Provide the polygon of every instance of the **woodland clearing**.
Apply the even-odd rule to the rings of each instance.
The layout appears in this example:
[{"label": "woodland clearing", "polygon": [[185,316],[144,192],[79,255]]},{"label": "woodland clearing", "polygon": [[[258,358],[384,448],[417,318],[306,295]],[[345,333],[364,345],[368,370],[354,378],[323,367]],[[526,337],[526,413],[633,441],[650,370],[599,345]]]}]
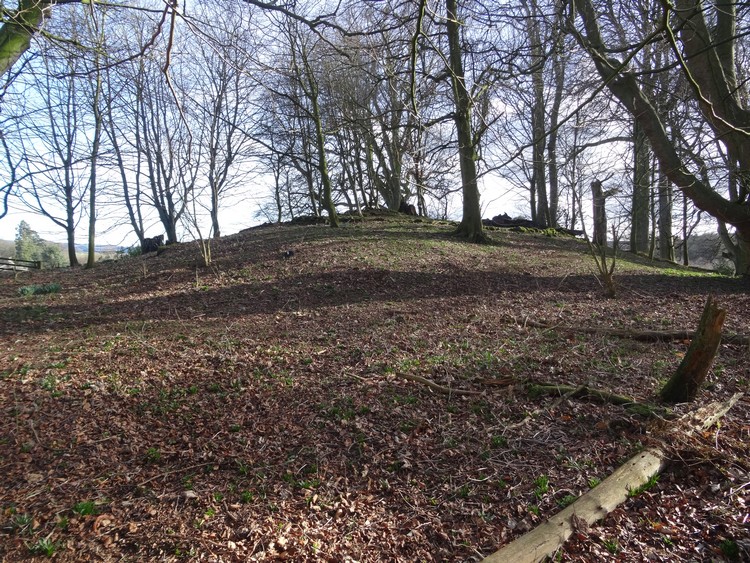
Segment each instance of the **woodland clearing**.
[{"label": "woodland clearing", "polygon": [[[573,238],[490,230],[491,245],[466,244],[450,236],[454,225],[392,214],[350,220],[336,230],[320,225],[268,225],[212,241],[212,265],[203,268],[197,243],[174,244],[161,252],[99,264],[92,270],[44,270],[0,277],[0,554],[3,561],[53,558],[58,561],[478,561],[530,530],[597,485],[636,452],[653,444],[668,448],[669,463],[659,478],[595,525],[578,531],[558,554],[558,561],[739,561],[750,555],[750,397],[744,396],[716,427],[694,436],[666,435],[664,417],[646,418],[622,406],[583,397],[537,396],[529,392],[531,383],[585,385],[651,403],[685,354],[688,339],[646,341],[628,337],[628,332],[693,330],[710,293],[727,311],[725,335],[750,334],[749,282],[623,255],[615,273],[619,298],[605,299],[585,243]],[[725,339],[697,403],[668,407],[671,417],[748,390],[750,355],[747,343]],[[21,287],[59,284],[59,292],[20,296]]]}]

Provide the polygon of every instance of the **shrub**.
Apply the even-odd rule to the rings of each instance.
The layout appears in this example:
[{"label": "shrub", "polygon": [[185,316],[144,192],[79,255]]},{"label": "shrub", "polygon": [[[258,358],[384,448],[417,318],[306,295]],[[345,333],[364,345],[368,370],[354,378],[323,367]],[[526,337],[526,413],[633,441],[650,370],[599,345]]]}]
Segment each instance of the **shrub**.
[{"label": "shrub", "polygon": [[57,293],[61,290],[60,284],[56,283],[52,283],[48,284],[36,285],[25,286],[18,289],[18,293],[23,296],[34,295],[48,294]]}]

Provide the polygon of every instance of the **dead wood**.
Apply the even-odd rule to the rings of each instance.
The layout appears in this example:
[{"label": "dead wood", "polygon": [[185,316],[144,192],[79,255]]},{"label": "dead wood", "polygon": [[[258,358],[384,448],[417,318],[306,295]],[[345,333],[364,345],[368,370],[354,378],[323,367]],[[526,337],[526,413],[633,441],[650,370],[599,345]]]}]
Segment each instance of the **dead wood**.
[{"label": "dead wood", "polygon": [[561,384],[531,384],[528,388],[529,393],[533,396],[544,395],[564,395],[573,398],[578,398],[587,397],[599,399],[605,402],[618,405],[625,405],[637,403],[635,399],[629,397],[591,388],[585,385],[579,386],[573,386]]},{"label": "dead wood", "polygon": [[560,396],[564,398],[592,398],[607,403],[624,406],[629,412],[646,417],[661,416],[666,416],[666,410],[662,407],[640,402],[631,397],[620,395],[606,391],[592,388],[586,385],[576,386],[561,384],[536,383],[528,385],[528,391],[531,396],[547,395]]},{"label": "dead wood", "polygon": [[482,394],[478,391],[475,391],[453,388],[441,385],[420,376],[400,373],[397,377],[420,383],[437,392],[450,395],[460,395],[469,396]]},{"label": "dead wood", "polygon": [[536,409],[532,412],[526,415],[526,417],[521,421],[507,426],[506,430],[519,427],[527,423],[541,413],[541,412],[555,408],[559,403],[572,396],[579,390],[586,386],[582,386],[578,387],[571,387],[570,390],[560,396],[552,405],[540,407]]},{"label": "dead wood", "polygon": [[576,530],[602,519],[631,495],[664,469],[670,444],[674,431],[689,435],[698,431],[705,431],[721,419],[743,395],[737,394],[725,403],[713,403],[686,415],[668,426],[663,435],[669,438],[668,443],[659,448],[655,447],[649,448],[633,456],[606,479],[575,502],[530,532],[512,542],[484,559],[484,563],[535,563],[555,553]]},{"label": "dead wood", "polygon": [[718,307],[712,296],[709,296],[699,323],[698,329],[679,367],[661,391],[660,395],[663,401],[672,403],[687,402],[693,401],[704,382],[718,350],[722,336],[721,332],[727,311]]},{"label": "dead wood", "polygon": [[584,520],[588,526],[603,518],[628,498],[630,491],[637,489],[662,470],[665,465],[665,455],[660,449],[650,448],[635,455],[606,479],[574,503],[533,530],[484,559],[484,563],[535,563],[555,553],[573,533],[578,520]]},{"label": "dead wood", "polygon": [[[550,324],[524,319],[525,320],[513,320],[523,326],[558,332],[565,332],[585,334],[596,334],[648,342],[664,342],[684,340],[692,340],[696,335],[696,331],[686,330],[675,330],[669,331],[647,330],[638,331],[634,330],[601,328],[597,327],[576,327]],[[750,335],[729,334],[722,337],[722,343],[735,345],[750,346]]]}]

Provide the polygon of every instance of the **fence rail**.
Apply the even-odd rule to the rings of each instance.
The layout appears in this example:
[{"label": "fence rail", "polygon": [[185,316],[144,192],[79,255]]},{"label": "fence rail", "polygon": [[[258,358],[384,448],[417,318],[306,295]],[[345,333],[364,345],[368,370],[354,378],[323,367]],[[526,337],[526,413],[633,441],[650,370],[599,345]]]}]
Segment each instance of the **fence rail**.
[{"label": "fence rail", "polygon": [[9,258],[0,258],[0,270],[20,271],[24,271],[32,269],[41,269],[41,261],[32,261]]}]

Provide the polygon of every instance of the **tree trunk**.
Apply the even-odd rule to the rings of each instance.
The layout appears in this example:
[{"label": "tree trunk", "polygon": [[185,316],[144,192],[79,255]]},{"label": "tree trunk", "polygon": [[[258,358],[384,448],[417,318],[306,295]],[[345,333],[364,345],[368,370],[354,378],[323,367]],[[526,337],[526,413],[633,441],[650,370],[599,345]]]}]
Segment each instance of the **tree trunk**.
[{"label": "tree trunk", "polygon": [[660,392],[660,396],[663,401],[671,403],[690,402],[694,400],[707,375],[712,364],[721,340],[721,331],[727,310],[718,308],[714,300],[710,295],[707,301],[695,335],[684,358],[673,376]]},{"label": "tree trunk", "polygon": [[546,114],[544,72],[545,53],[543,51],[540,29],[541,21],[536,3],[532,2],[526,8],[528,15],[526,19],[527,33],[529,37],[532,62],[535,67],[532,72],[531,79],[533,98],[531,121],[532,143],[532,185],[536,195],[536,209],[532,216],[537,224],[543,227],[551,226],[546,174],[545,143],[547,133],[545,120]]},{"label": "tree trunk", "polygon": [[645,134],[635,119],[633,129],[634,160],[633,177],[633,188],[631,212],[631,224],[630,247],[631,252],[644,254],[648,252],[649,244],[649,205],[650,153],[648,144]]},{"label": "tree trunk", "polygon": [[601,181],[595,179],[591,184],[593,203],[593,221],[594,225],[593,232],[593,243],[601,248],[605,248],[607,244],[607,230],[606,207],[606,199],[603,192]]},{"label": "tree trunk", "polygon": [[[318,92],[317,85],[311,85],[312,93],[310,99],[312,107],[318,155],[318,169],[321,179],[323,190],[323,203],[328,213],[330,226],[335,228],[339,226],[337,214],[333,201],[332,190],[332,186],[328,169],[325,146],[325,140],[322,123],[322,120],[318,103]],[[308,74],[310,81],[315,79]]]},{"label": "tree trunk", "polygon": [[457,16],[457,0],[446,0],[447,27],[451,81],[453,89],[455,108],[454,116],[457,132],[463,196],[463,215],[462,220],[456,232],[472,242],[481,242],[485,240],[482,226],[476,165],[477,155],[472,134],[471,113],[472,102],[465,83],[460,36],[460,26]]},{"label": "tree trunk", "polygon": [[0,28],[0,75],[5,73],[29,47],[32,35],[42,22],[45,12],[51,3],[50,1],[30,0],[20,0],[17,10],[12,14],[6,14],[5,8],[3,8],[2,20],[4,24]]},{"label": "tree trunk", "polygon": [[562,58],[562,45],[558,44],[555,49],[555,54],[553,60],[553,65],[555,85],[555,89],[552,107],[550,111],[550,127],[547,151],[548,156],[549,182],[549,207],[550,227],[558,227],[559,185],[559,177],[557,155],[558,129],[560,107],[562,102],[564,84],[565,80],[565,62]]},{"label": "tree trunk", "polygon": [[659,229],[658,228],[659,248],[659,255],[662,260],[674,261],[675,259],[672,225],[673,195],[671,185],[668,179],[664,174],[660,174],[659,184],[658,199]]},{"label": "tree trunk", "polygon": [[102,79],[98,52],[94,58],[96,67],[95,80],[92,106],[95,123],[94,133],[91,156],[91,165],[89,187],[89,218],[87,268],[93,268],[95,264],[96,211],[97,181],[98,161],[101,143],[101,139],[103,127],[103,118],[100,106],[100,100],[102,89]]},{"label": "tree trunk", "polygon": [[[689,231],[688,226],[688,205],[687,198],[683,193],[682,224],[683,247],[682,249],[683,265],[688,266],[690,262],[689,257],[688,235]],[[724,224],[720,221],[718,221],[719,226],[720,225]]]}]

